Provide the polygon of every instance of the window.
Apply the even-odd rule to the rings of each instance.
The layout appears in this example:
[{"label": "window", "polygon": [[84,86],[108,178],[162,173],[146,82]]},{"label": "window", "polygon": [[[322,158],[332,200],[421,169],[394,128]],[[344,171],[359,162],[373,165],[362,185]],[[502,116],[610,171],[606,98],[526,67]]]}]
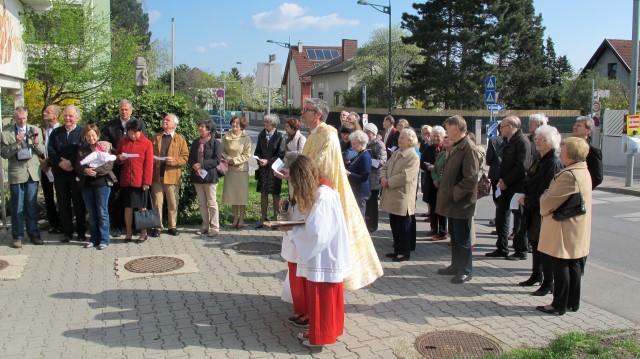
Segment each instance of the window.
[{"label": "window", "polygon": [[608,65],[608,69],[607,74],[608,78],[614,80],[617,78],[617,63],[609,63]]},{"label": "window", "polygon": [[334,106],[340,105],[340,92],[336,91],[334,91]]},{"label": "window", "polygon": [[320,99],[324,99],[323,94],[323,92],[318,92],[318,98]]}]

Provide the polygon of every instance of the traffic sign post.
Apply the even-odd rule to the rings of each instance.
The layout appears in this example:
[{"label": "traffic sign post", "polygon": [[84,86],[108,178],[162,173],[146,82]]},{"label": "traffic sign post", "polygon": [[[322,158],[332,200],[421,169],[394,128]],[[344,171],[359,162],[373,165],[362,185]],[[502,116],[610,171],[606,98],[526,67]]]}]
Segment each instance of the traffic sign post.
[{"label": "traffic sign post", "polygon": [[[490,114],[490,122],[494,121],[493,120],[494,111],[501,111],[505,108],[501,105],[497,105],[497,97],[498,95],[496,91],[497,87],[497,80],[495,76],[485,76],[485,103]],[[500,107],[493,107],[498,106]]]},{"label": "traffic sign post", "polygon": [[220,88],[219,87],[216,91],[216,97],[219,98],[223,98],[225,94],[225,93],[224,89]]}]

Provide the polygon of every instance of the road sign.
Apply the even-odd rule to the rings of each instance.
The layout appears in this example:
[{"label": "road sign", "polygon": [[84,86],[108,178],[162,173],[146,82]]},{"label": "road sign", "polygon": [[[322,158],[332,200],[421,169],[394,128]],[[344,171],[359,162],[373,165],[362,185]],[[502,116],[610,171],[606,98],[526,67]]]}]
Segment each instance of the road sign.
[{"label": "road sign", "polygon": [[225,94],[224,89],[220,88],[219,87],[216,91],[216,96],[219,98],[223,98]]},{"label": "road sign", "polygon": [[485,93],[485,102],[487,105],[496,103],[496,91],[491,91],[487,90]]},{"label": "road sign", "polygon": [[596,100],[596,101],[593,102],[592,107],[592,112],[599,112],[600,110],[600,102]]},{"label": "road sign", "polygon": [[640,115],[627,115],[626,122],[627,120],[626,127],[626,134],[629,136],[635,135],[639,133],[640,131]]},{"label": "road sign", "polygon": [[499,122],[497,121],[491,121],[487,126],[487,137],[491,137],[499,135],[498,134],[498,130]]},{"label": "road sign", "polygon": [[485,90],[490,91],[495,91],[497,86],[496,79],[496,77],[494,76],[488,76],[486,77],[485,78]]},{"label": "road sign", "polygon": [[239,106],[241,109],[245,107],[245,103],[244,102],[240,102]]},{"label": "road sign", "polygon": [[490,111],[504,111],[504,104],[487,104],[487,110]]}]

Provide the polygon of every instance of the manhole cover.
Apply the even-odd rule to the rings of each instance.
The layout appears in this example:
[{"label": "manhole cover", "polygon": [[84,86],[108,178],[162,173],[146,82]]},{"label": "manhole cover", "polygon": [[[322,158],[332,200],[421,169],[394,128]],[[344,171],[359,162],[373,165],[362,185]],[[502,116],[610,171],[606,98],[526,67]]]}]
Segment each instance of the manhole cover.
[{"label": "manhole cover", "polygon": [[9,266],[9,262],[8,262],[4,260],[0,260],[0,270],[2,270],[8,267]]},{"label": "manhole cover", "polygon": [[467,332],[452,330],[438,331],[419,336],[416,340],[416,348],[425,358],[446,358],[450,357],[469,358],[474,358],[489,355],[497,355],[501,353],[501,349],[495,342],[477,334]]},{"label": "manhole cover", "polygon": [[234,250],[241,254],[252,255],[266,255],[277,254],[281,252],[281,247],[279,244],[268,242],[242,242],[244,243],[239,243],[233,246]]},{"label": "manhole cover", "polygon": [[184,266],[184,261],[181,259],[173,257],[159,256],[155,256],[151,257],[146,257],[140,258],[127,262],[123,267],[130,272],[137,273],[164,273],[179,269]]}]

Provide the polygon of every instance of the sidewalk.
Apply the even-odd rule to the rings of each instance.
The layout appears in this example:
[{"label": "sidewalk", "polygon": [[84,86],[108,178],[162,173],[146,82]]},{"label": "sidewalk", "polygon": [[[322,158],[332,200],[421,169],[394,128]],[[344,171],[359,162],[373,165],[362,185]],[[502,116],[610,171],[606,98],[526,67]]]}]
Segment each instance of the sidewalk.
[{"label": "sidewalk", "polygon": [[632,186],[628,187],[625,186],[625,180],[626,168],[619,166],[606,166],[605,164],[604,169],[605,176],[603,182],[597,189],[607,192],[625,194],[635,196],[640,196],[640,174],[638,171],[634,171],[634,180]]},{"label": "sidewalk", "polygon": [[[436,270],[449,264],[450,252],[447,242],[420,242],[410,261],[395,264],[382,256],[391,249],[391,238],[386,216],[382,215],[381,230],[372,235],[386,274],[367,288],[346,293],[346,313],[345,332],[338,342],[320,352],[302,346],[296,336],[301,330],[285,320],[292,312],[292,306],[279,300],[287,266],[278,254],[263,254],[271,246],[279,253],[279,232],[250,230],[232,231],[225,229],[214,239],[203,239],[195,234],[196,228],[184,229],[178,238],[166,235],[143,244],[125,244],[117,240],[104,251],[82,248],[79,243],[60,244],[58,236],[45,238],[45,246],[26,245],[20,250],[9,249],[10,233],[1,233],[0,259],[15,265],[17,255],[29,255],[19,279],[0,281],[0,358],[222,358],[289,358],[294,357],[341,358],[420,358],[414,344],[416,336],[436,330],[453,329],[468,331],[495,340],[504,350],[521,346],[541,346],[564,332],[633,328],[635,323],[586,303],[582,304],[579,312],[556,317],[536,312],[535,306],[549,303],[551,299],[529,296],[530,290],[516,284],[527,273],[498,268],[477,253],[474,259],[474,279],[463,285],[450,284],[448,276],[437,276]],[[148,276],[144,278],[121,280],[122,258],[148,255],[181,256],[195,262],[186,274]],[[478,249],[489,248],[489,228],[477,225]],[[233,248],[237,244],[260,247],[257,254],[243,254]],[[427,229],[427,222],[418,223],[419,238]],[[425,205],[419,200],[417,213],[425,212]],[[0,279],[8,271],[11,267],[0,271]]]}]

